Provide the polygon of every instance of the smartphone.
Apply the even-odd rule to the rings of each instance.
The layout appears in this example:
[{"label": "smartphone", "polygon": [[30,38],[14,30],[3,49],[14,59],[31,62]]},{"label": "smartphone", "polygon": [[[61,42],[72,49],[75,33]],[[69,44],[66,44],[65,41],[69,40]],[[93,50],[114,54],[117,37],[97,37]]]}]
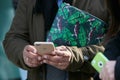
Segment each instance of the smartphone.
[{"label": "smartphone", "polygon": [[49,53],[53,51],[54,51],[55,47],[54,49],[54,45],[53,42],[34,42],[34,45],[40,55],[45,55],[43,54]]},{"label": "smartphone", "polygon": [[103,54],[104,53],[98,52],[95,56],[91,62],[91,65],[99,72],[100,72],[106,62],[109,61]]}]

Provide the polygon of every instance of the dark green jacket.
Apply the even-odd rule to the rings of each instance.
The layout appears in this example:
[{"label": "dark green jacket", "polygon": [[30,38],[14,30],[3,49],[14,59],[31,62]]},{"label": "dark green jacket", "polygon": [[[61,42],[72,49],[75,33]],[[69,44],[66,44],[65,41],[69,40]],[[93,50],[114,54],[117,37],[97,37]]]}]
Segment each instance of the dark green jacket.
[{"label": "dark green jacket", "polygon": [[[23,50],[26,45],[30,44],[34,45],[32,44],[36,41],[43,41],[44,39],[44,21],[43,14],[33,14],[33,8],[35,5],[35,1],[37,0],[20,0],[20,4],[18,6],[15,17],[12,24],[11,28],[7,34],[5,39],[4,41],[4,45],[5,51],[8,57],[13,63],[22,68],[28,70],[28,80],[45,80],[45,65],[41,66],[37,68],[30,68],[26,66],[23,60]],[[92,46],[84,47],[78,49],[77,47],[69,47],[69,49],[72,53],[73,55],[71,59],[69,67],[65,70],[69,71],[69,80],[92,80],[93,73],[96,71],[90,66],[89,62],[85,62],[84,57],[83,59],[84,55],[86,55],[90,57],[90,59],[91,59],[97,51],[102,51],[104,50],[103,46],[93,45]],[[87,11],[96,16],[100,18],[105,21],[108,21],[108,16],[106,8],[104,2],[104,0],[73,0],[72,6],[73,5],[83,10]]]}]

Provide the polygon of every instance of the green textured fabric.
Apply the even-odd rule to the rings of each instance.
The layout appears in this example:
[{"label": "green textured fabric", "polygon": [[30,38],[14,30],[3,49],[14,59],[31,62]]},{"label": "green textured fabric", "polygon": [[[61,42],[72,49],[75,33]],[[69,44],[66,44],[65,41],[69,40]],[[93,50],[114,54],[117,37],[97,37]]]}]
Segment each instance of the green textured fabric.
[{"label": "green textured fabric", "polygon": [[17,67],[9,61],[5,54],[4,50],[3,49],[2,42],[5,36],[5,34],[8,30],[10,27],[12,20],[14,16],[14,11],[12,3],[12,0],[0,0],[0,80],[15,80],[21,77],[20,76],[20,75],[18,67]]},{"label": "green textured fabric", "polygon": [[90,14],[75,7],[71,6],[70,5],[66,3],[62,3],[60,6],[58,11],[51,28],[47,38],[48,43],[49,42],[55,42],[53,43],[57,46],[62,45],[73,46],[77,46],[79,47],[88,45],[92,44],[96,44],[100,42],[103,38],[105,32],[106,26],[107,26],[105,22],[94,16]]}]

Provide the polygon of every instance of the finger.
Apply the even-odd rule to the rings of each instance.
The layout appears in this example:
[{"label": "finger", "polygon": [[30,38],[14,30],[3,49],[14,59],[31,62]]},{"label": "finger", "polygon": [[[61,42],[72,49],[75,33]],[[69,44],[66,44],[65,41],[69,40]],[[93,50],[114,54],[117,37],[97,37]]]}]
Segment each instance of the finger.
[{"label": "finger", "polygon": [[34,51],[34,47],[30,46],[26,46],[23,52],[23,57],[35,58],[39,55],[37,53],[36,55],[33,51],[32,53],[32,48]]},{"label": "finger", "polygon": [[35,47],[30,45],[29,44],[26,48],[26,50],[34,53],[37,53],[37,51]]},{"label": "finger", "polygon": [[62,61],[66,61],[64,62],[69,61],[70,61],[71,56],[71,52],[69,55],[69,52],[64,51],[60,52],[62,51],[58,51],[56,52],[57,56],[62,56],[61,62]]},{"label": "finger", "polygon": [[31,67],[36,67],[42,64],[42,61],[33,61],[32,59],[28,58],[26,58],[26,61],[25,61],[28,66]]},{"label": "finger", "polygon": [[37,61],[37,58],[32,58],[28,55],[24,56],[23,56],[25,64],[26,63],[33,63],[31,64],[37,63],[38,59]]},{"label": "finger", "polygon": [[32,67],[32,64],[28,61],[31,61],[27,58],[25,58],[25,61],[24,61],[27,66]]},{"label": "finger", "polygon": [[64,51],[55,50],[55,54],[59,56],[64,56],[66,55],[62,52]]},{"label": "finger", "polygon": [[56,56],[58,55],[54,56],[48,55],[44,55],[43,58],[44,59],[48,60],[52,62],[63,62],[64,60],[62,56]]},{"label": "finger", "polygon": [[103,78],[101,79],[105,80],[109,80],[107,79],[108,77],[106,70],[105,72],[106,69],[104,67],[102,72],[103,76],[102,74]]},{"label": "finger", "polygon": [[34,49],[35,50],[33,46],[28,45],[28,46],[25,47],[23,53],[23,57],[25,64],[26,64],[30,67],[34,67],[39,66],[41,60],[42,63],[41,59],[42,61],[41,56],[37,55],[39,54],[34,53]]},{"label": "finger", "polygon": [[36,57],[39,55],[30,51],[28,51],[27,56],[31,58]]},{"label": "finger", "polygon": [[56,55],[60,56],[69,57],[71,56],[71,53],[67,50],[62,51],[56,50],[55,51]]},{"label": "finger", "polygon": [[56,47],[56,50],[58,50],[62,51],[66,50],[66,47],[64,46],[63,46]]},{"label": "finger", "polygon": [[103,67],[99,75],[99,78],[102,80],[104,80],[104,73],[106,73],[102,71],[104,71],[104,67]]},{"label": "finger", "polygon": [[33,53],[31,52],[27,52],[25,57],[29,58],[33,61],[31,62],[37,62],[42,60],[41,56]]},{"label": "finger", "polygon": [[100,71],[99,78],[102,79],[102,73]]}]

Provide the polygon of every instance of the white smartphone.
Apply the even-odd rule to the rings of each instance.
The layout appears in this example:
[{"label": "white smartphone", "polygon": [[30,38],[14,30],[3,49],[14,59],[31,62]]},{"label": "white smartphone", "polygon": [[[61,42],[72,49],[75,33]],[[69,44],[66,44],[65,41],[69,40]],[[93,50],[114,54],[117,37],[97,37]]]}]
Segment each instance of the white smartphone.
[{"label": "white smartphone", "polygon": [[41,55],[52,52],[52,50],[53,52],[55,48],[53,42],[34,42],[34,45],[40,55]]}]

